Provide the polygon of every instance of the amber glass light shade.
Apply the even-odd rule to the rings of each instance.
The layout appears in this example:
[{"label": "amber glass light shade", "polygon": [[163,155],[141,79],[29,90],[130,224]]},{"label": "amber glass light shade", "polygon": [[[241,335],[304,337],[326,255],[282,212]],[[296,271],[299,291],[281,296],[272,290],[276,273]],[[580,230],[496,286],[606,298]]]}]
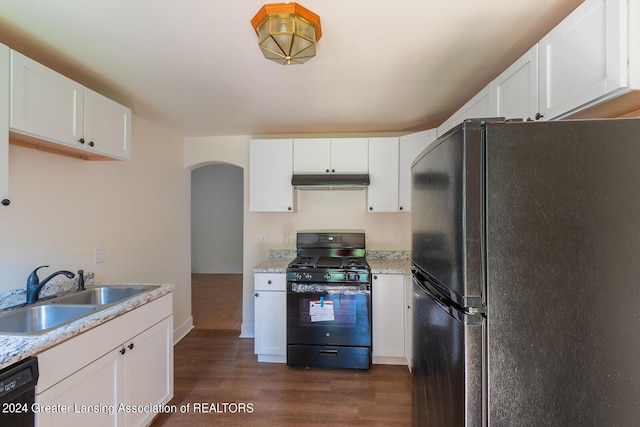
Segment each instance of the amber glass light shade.
[{"label": "amber glass light shade", "polygon": [[254,17],[251,22],[258,36],[260,48],[266,58],[284,65],[299,64],[304,63],[316,55],[316,43],[321,37],[320,17],[295,2],[287,3],[269,4],[262,7]]}]

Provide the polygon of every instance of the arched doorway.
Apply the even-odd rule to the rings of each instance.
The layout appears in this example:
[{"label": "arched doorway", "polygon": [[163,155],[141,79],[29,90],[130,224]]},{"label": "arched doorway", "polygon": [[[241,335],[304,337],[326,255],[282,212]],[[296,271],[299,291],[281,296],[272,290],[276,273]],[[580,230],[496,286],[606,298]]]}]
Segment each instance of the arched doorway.
[{"label": "arched doorway", "polygon": [[192,308],[194,328],[235,331],[239,332],[241,328],[242,314],[243,228],[243,168],[225,163],[212,163],[191,170],[191,261],[192,283]]}]

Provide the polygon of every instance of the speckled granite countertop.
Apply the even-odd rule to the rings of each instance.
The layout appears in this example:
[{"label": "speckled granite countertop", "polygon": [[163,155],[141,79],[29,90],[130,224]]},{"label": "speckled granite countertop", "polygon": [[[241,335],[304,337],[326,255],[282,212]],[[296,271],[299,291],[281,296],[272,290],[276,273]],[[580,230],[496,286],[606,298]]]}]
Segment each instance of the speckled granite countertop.
[{"label": "speckled granite countertop", "polygon": [[[406,251],[369,251],[367,254],[367,260],[371,268],[372,273],[383,274],[400,274],[411,275],[411,269],[410,253]],[[253,273],[285,273],[287,266],[295,257],[295,251],[270,251],[270,258],[253,268]]]},{"label": "speckled granite countertop", "polygon": [[410,259],[367,259],[373,274],[396,274],[411,275],[411,263]]},{"label": "speckled granite countertop", "polygon": [[159,298],[173,291],[175,286],[168,284],[124,283],[102,283],[98,285],[119,286],[154,286],[149,290],[134,297],[76,320],[64,326],[54,329],[49,332],[38,335],[21,336],[7,335],[0,335],[0,369],[33,355],[37,354],[92,328],[130,311],[142,305]]}]

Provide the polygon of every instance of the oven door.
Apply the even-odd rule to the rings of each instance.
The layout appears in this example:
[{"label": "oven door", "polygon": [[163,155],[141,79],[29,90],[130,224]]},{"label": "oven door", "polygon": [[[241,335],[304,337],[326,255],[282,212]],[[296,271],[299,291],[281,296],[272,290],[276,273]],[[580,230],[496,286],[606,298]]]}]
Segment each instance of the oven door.
[{"label": "oven door", "polygon": [[[341,367],[367,369],[370,365],[371,337],[371,296],[370,285],[347,286],[320,284],[300,284],[289,282],[287,290],[287,336],[288,354],[287,363],[291,366]],[[356,367],[351,364],[360,359]],[[353,360],[344,366],[346,360]]]}]

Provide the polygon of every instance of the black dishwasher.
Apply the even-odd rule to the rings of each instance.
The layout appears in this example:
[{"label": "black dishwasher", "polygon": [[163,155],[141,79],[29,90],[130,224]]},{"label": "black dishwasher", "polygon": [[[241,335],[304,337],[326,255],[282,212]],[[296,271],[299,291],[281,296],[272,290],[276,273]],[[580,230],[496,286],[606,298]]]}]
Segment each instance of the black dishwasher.
[{"label": "black dishwasher", "polygon": [[15,427],[34,426],[35,418],[32,409],[35,398],[35,389],[39,375],[37,360],[35,357],[30,357],[14,364],[0,371],[0,426],[5,427]]}]

